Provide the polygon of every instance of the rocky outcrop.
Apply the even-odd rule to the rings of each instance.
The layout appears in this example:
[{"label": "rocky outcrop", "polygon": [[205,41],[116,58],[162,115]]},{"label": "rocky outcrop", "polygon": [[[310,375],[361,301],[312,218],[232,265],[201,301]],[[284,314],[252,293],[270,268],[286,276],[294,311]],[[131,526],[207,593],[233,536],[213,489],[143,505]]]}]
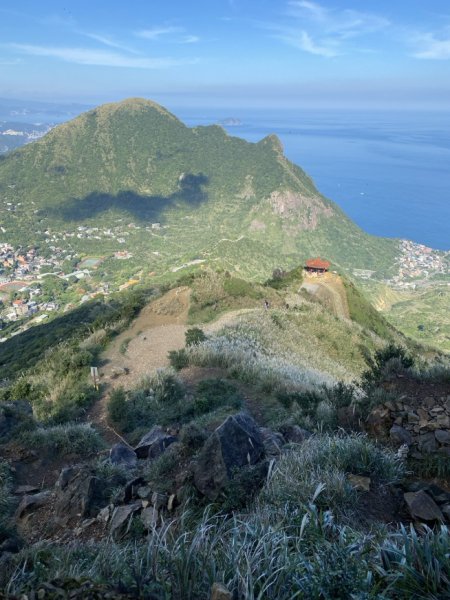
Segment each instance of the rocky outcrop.
[{"label": "rocky outcrop", "polygon": [[122,465],[126,467],[133,468],[137,465],[137,456],[134,450],[128,446],[123,443],[116,443],[110,450],[110,456],[109,456],[111,464],[117,464]]},{"label": "rocky outcrop", "polygon": [[442,396],[438,397],[428,396],[420,400],[404,397],[396,401],[390,401],[376,408],[370,413],[366,423],[366,427],[372,435],[381,439],[389,440],[396,446],[407,445],[410,449],[410,455],[414,458],[421,459],[426,454],[438,452],[448,455],[450,460],[450,396]]},{"label": "rocky outcrop", "polygon": [[56,484],[56,492],[55,513],[60,525],[65,523],[74,518],[96,516],[99,509],[104,503],[104,486],[101,481],[96,475],[94,469],[86,466],[64,468]]},{"label": "rocky outcrop", "polygon": [[140,441],[135,449],[135,453],[139,459],[153,459],[159,456],[173,443],[177,441],[178,438],[165,432],[161,426],[154,426]]},{"label": "rocky outcrop", "polygon": [[193,466],[194,482],[198,490],[212,501],[217,499],[221,491],[232,477],[235,470],[248,465],[254,465],[264,457],[264,444],[258,426],[252,418],[245,414],[238,414],[227,418],[225,422],[216,429],[206,442]]},{"label": "rocky outcrop", "polygon": [[432,522],[433,521],[443,521],[443,515],[439,507],[429,495],[425,491],[421,490],[416,492],[409,492],[403,495],[410,513],[413,518],[422,521]]}]

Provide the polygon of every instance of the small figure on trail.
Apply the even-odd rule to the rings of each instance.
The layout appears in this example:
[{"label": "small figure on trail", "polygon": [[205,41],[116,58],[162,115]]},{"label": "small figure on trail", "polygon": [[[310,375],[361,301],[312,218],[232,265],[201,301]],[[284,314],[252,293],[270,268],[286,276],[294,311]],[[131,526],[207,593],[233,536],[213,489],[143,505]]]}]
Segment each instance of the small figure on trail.
[{"label": "small figure on trail", "polygon": [[265,298],[264,303],[265,308],[267,311],[270,307],[270,304],[268,300],[266,299]]}]

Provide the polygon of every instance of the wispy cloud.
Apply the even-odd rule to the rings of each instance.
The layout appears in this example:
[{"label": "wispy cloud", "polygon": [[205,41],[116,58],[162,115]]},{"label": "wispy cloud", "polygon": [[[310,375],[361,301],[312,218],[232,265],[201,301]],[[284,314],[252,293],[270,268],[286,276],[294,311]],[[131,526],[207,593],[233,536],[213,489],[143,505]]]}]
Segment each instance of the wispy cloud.
[{"label": "wispy cloud", "polygon": [[136,32],[136,36],[144,39],[153,40],[157,40],[164,36],[182,33],[185,32],[183,28],[171,26],[165,27],[157,27],[149,29],[141,30]]},{"label": "wispy cloud", "polygon": [[347,9],[332,9],[310,0],[289,0],[285,14],[289,19],[289,23],[264,25],[273,31],[273,36],[305,52],[315,55],[330,58],[356,51],[367,51],[367,48],[356,47],[356,38],[362,38],[390,26],[390,21],[384,17],[379,15]]},{"label": "wispy cloud", "polygon": [[443,38],[439,38],[433,33],[424,33],[416,36],[414,40],[417,50],[413,54],[414,57],[419,59],[448,60],[450,59],[450,34]]},{"label": "wispy cloud", "polygon": [[188,34],[184,27],[170,26],[161,26],[142,30],[135,32],[135,35],[140,38],[153,41],[159,41],[162,39],[165,41],[180,44],[191,44],[196,43],[201,39],[197,36]]},{"label": "wispy cloud", "polygon": [[115,40],[110,36],[102,34],[97,33],[89,32],[78,31],[78,33],[83,36],[98,42],[106,46],[135,54],[139,54],[136,50]]},{"label": "wispy cloud", "polygon": [[170,57],[153,58],[147,57],[128,56],[117,52],[95,49],[75,47],[65,47],[43,46],[23,44],[8,44],[9,48],[26,55],[56,58],[67,62],[86,65],[125,68],[148,69],[162,69],[187,64],[194,64],[198,62],[198,59],[177,59]]}]

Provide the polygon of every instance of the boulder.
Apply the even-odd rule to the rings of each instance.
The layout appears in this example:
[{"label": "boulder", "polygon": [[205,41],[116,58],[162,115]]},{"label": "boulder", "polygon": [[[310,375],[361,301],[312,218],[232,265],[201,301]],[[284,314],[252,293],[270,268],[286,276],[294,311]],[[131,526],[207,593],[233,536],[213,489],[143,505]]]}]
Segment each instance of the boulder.
[{"label": "boulder", "polygon": [[447,522],[450,522],[450,504],[446,504],[441,507],[441,510]]},{"label": "boulder", "polygon": [[80,517],[91,517],[96,515],[100,507],[104,505],[104,486],[100,480],[95,475],[95,471],[87,466],[73,467],[63,470],[56,484],[57,492],[55,507],[55,513],[61,522],[66,522],[71,519]]},{"label": "boulder", "polygon": [[135,449],[135,453],[139,459],[146,459],[148,458],[153,459],[158,457],[165,451],[168,446],[177,441],[178,438],[165,432],[161,426],[154,426],[140,441]]},{"label": "boulder", "polygon": [[146,529],[151,529],[157,526],[159,518],[159,514],[156,508],[150,506],[143,509],[140,516],[141,520],[143,524]]},{"label": "boulder", "polygon": [[372,410],[368,417],[366,422],[366,426],[369,431],[373,436],[378,437],[385,438],[390,429],[392,420],[389,409],[379,406]]},{"label": "boulder", "polygon": [[418,444],[419,451],[426,453],[434,453],[437,449],[437,444],[434,433],[430,432],[420,436],[419,435]]},{"label": "boulder", "polygon": [[16,511],[16,518],[21,519],[34,510],[46,504],[48,500],[50,495],[50,491],[44,491],[39,493],[30,495],[24,495]]},{"label": "boulder", "polygon": [[233,596],[231,592],[221,583],[214,583],[211,590],[211,600],[232,600]]},{"label": "boulder", "polygon": [[128,446],[123,443],[116,443],[110,450],[110,454],[109,458],[112,464],[119,464],[131,468],[135,467],[137,462],[137,456],[134,450]]},{"label": "boulder", "polygon": [[407,504],[411,516],[415,519],[426,521],[443,521],[443,515],[439,507],[429,495],[425,491],[421,490],[416,492],[409,492],[404,494],[404,498]]},{"label": "boulder", "polygon": [[278,432],[275,432],[268,428],[261,427],[259,430],[263,444],[264,448],[265,455],[268,457],[276,457],[280,455],[282,448],[286,443],[286,442],[282,434]]},{"label": "boulder", "polygon": [[398,425],[394,424],[391,428],[389,432],[389,436],[391,440],[395,445],[400,446],[404,445],[411,446],[412,442],[413,442],[411,434],[404,428]]},{"label": "boulder", "polygon": [[302,443],[307,439],[312,436],[312,433],[302,428],[297,425],[287,425],[282,428],[281,431],[287,443],[297,443],[299,444]]},{"label": "boulder", "polygon": [[450,431],[446,430],[436,430],[434,433],[436,440],[441,444],[443,444],[450,445]]},{"label": "boulder", "polygon": [[227,418],[225,422],[216,429],[206,441],[193,466],[194,482],[198,490],[213,502],[219,496],[220,492],[232,477],[235,470],[258,462],[264,455],[264,447],[258,426],[250,416],[241,413]]},{"label": "boulder", "polygon": [[119,533],[131,515],[142,507],[141,502],[135,502],[135,503],[123,506],[119,506],[115,508],[111,518],[110,527],[110,533],[115,534]]}]

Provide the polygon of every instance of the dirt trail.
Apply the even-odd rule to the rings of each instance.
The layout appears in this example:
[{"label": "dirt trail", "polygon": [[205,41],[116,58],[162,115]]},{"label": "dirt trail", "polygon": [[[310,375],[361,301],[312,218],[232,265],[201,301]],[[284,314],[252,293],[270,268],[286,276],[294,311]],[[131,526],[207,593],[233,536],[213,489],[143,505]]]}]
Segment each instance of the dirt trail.
[{"label": "dirt trail", "polygon": [[[114,388],[121,387],[129,389],[135,386],[137,382],[145,376],[153,374],[156,370],[169,366],[168,354],[169,350],[177,350],[184,347],[191,290],[187,286],[171,290],[160,298],[147,305],[127,329],[117,336],[101,357],[102,366],[98,368],[100,377],[105,390],[100,400],[94,404],[85,418],[94,423],[100,430],[107,442],[111,444],[125,440],[107,423],[107,406],[109,395]],[[255,309],[243,309],[230,312],[220,317],[215,321],[202,327],[206,333],[211,333],[232,322],[240,315]]]},{"label": "dirt trail", "polygon": [[113,444],[124,439],[110,427],[107,421],[107,405],[110,392],[118,386],[128,389],[134,386],[139,379],[169,364],[167,356],[168,351],[183,348],[185,341],[186,324],[189,307],[190,288],[182,287],[170,290],[167,294],[147,305],[127,329],[117,336],[100,358],[102,365],[99,369],[101,382],[105,389],[101,399],[93,405],[87,414],[86,419],[94,423],[100,430],[107,442]]},{"label": "dirt trail", "polygon": [[337,317],[349,319],[349,311],[345,289],[339,276],[332,273],[327,273],[320,276],[306,276],[301,287],[330,307]]}]

